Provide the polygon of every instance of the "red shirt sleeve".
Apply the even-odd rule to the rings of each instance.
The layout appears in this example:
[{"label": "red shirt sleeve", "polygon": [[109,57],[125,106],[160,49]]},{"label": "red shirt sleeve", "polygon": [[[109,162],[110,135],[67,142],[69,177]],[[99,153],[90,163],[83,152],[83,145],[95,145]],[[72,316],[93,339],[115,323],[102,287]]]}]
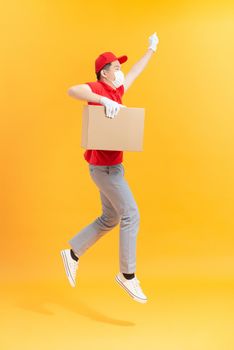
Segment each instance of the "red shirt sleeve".
[{"label": "red shirt sleeve", "polygon": [[[86,82],[85,84],[89,85],[92,91],[93,92],[97,94],[102,95],[101,90],[100,84],[97,82]],[[103,106],[101,104],[93,102],[88,102],[88,105],[99,105]]]},{"label": "red shirt sleeve", "polygon": [[99,94],[100,94],[101,90],[100,84],[97,82],[86,82],[85,84],[89,85],[92,91],[93,92]]}]

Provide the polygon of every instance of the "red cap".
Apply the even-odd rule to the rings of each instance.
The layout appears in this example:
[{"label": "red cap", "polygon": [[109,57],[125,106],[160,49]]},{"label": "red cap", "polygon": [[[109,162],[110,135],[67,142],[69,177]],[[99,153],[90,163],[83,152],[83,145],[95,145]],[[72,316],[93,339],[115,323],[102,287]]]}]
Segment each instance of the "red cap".
[{"label": "red cap", "polygon": [[121,63],[125,63],[123,62],[127,61],[128,57],[125,55],[118,57],[117,57],[111,52],[105,52],[101,54],[100,54],[96,60],[95,61],[95,72],[97,73],[108,63],[110,63],[116,60],[117,60]]}]

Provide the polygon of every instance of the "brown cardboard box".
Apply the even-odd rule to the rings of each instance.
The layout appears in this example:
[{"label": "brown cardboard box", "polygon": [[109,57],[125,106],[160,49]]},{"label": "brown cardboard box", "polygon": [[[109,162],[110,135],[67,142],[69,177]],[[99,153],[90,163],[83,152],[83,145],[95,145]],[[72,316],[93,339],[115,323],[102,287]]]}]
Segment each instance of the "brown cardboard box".
[{"label": "brown cardboard box", "polygon": [[88,105],[84,105],[82,119],[82,136],[81,147],[87,149],[104,150],[143,151],[143,138],[144,124],[145,108],[131,108],[125,107],[120,109],[117,115],[113,118],[109,118],[105,116],[105,106]]}]

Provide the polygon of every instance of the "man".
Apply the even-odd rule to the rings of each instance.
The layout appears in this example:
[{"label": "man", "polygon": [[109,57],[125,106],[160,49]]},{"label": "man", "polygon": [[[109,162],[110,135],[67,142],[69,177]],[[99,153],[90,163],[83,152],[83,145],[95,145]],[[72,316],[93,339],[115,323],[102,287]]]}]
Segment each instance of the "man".
[{"label": "man", "polygon": [[[85,150],[84,157],[89,165],[89,172],[92,179],[99,189],[103,212],[101,216],[96,218],[92,223],[85,227],[69,241],[71,248],[62,250],[61,253],[66,273],[71,286],[75,287],[76,274],[81,255],[101,237],[120,223],[119,254],[120,272],[114,277],[120,286],[135,300],[141,303],[147,302],[147,298],[141,289],[140,282],[135,274],[136,268],[136,240],[139,227],[139,221],[140,217],[138,208],[128,184],[124,177],[123,156],[123,151],[95,150]],[[114,118],[123,106],[122,99],[123,95],[143,70],[151,57],[156,50],[159,41],[156,32],[149,37],[149,45],[147,51],[142,57],[131,69],[125,77],[121,69],[121,64],[127,61],[128,57],[124,56],[117,57],[111,52],[104,52],[95,60],[95,70],[98,81],[72,86],[68,91],[69,95],[80,100],[85,100],[92,105],[103,105],[105,108],[105,116],[109,118]]]}]

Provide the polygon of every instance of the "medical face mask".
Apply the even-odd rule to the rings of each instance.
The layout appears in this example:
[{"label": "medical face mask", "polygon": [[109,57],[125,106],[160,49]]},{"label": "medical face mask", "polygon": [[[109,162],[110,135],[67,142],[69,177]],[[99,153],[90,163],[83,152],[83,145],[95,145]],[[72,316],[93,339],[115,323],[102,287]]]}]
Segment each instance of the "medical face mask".
[{"label": "medical face mask", "polygon": [[107,78],[108,80],[112,82],[115,87],[117,88],[123,84],[125,80],[125,78],[124,73],[120,70],[118,70],[114,72],[115,78],[115,79],[116,80],[112,81],[111,80]]},{"label": "medical face mask", "polygon": [[117,88],[123,84],[125,80],[125,78],[124,73],[120,70],[118,70],[114,72],[115,76],[115,80],[111,82],[113,83],[113,85]]}]

